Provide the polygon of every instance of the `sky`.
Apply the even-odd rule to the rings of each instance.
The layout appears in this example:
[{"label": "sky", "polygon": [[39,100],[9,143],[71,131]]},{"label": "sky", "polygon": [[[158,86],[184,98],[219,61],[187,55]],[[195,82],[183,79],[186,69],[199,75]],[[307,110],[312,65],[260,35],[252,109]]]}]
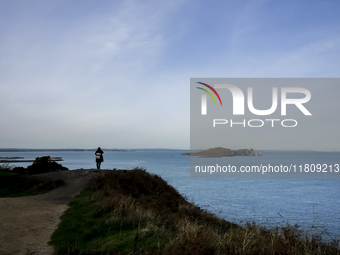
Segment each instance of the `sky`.
[{"label": "sky", "polygon": [[[41,0],[29,1],[20,0],[14,1],[0,0],[0,148],[94,148],[100,146],[104,148],[157,148],[190,149],[190,78],[208,77],[273,78],[339,78],[340,40],[340,4],[338,0],[327,1],[305,0],[298,1],[252,0],[227,0],[215,1],[183,0],[163,1],[151,0],[139,1]],[[340,146],[335,144],[324,149],[340,150]],[[266,146],[270,149],[279,149],[274,146]],[[302,149],[292,146],[288,149]]]}]

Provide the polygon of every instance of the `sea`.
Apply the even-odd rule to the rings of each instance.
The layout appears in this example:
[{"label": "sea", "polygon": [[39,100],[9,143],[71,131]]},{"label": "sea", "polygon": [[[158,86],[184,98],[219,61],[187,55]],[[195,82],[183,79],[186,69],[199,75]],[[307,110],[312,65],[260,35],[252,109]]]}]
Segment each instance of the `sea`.
[{"label": "sea", "polygon": [[[239,224],[255,223],[270,227],[292,225],[296,225],[310,235],[321,234],[324,239],[328,241],[340,239],[340,178],[191,178],[190,173],[190,157],[181,155],[186,150],[150,149],[138,149],[134,150],[104,150],[104,160],[101,169],[123,169],[130,170],[137,167],[146,169],[150,173],[159,175],[191,202],[229,221]],[[277,163],[289,165],[296,162],[304,163],[313,162],[331,165],[340,164],[340,152],[290,151],[262,151],[262,157],[238,157],[224,158],[225,161],[235,165],[252,165],[254,160],[273,164]],[[33,159],[40,156],[62,157],[63,161],[58,162],[71,170],[96,168],[94,151],[68,151],[54,150],[29,151],[0,151],[0,157],[23,157],[27,159]],[[26,167],[32,163],[17,163],[10,163],[10,166],[21,166]]]}]

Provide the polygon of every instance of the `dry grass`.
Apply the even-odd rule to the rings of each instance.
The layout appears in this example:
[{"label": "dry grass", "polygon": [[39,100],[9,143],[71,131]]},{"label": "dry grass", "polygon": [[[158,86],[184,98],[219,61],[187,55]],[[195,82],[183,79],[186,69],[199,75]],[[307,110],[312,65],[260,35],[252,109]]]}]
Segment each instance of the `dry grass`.
[{"label": "dry grass", "polygon": [[70,205],[70,209],[63,215],[61,224],[53,235],[51,243],[55,246],[57,254],[182,254],[271,254],[340,254],[338,242],[328,243],[322,242],[320,238],[309,237],[296,226],[284,226],[268,229],[252,223],[242,227],[219,218],[212,214],[188,202],[177,191],[158,176],[149,174],[144,170],[139,168],[130,171],[114,170],[106,175],[97,177],[86,190],[76,197]]}]

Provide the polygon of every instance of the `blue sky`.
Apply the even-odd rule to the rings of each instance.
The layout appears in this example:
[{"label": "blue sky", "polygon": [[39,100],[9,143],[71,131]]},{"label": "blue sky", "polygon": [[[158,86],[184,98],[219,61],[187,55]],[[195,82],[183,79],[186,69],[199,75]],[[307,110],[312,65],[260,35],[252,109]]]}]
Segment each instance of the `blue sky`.
[{"label": "blue sky", "polygon": [[169,148],[188,149],[190,144],[190,128],[189,85],[192,77],[339,77],[340,41],[340,1],[241,1],[175,1],[64,1],[60,0],[38,1],[10,1],[0,0],[0,89],[1,93],[0,108],[0,148],[93,148],[99,146],[106,148]]}]

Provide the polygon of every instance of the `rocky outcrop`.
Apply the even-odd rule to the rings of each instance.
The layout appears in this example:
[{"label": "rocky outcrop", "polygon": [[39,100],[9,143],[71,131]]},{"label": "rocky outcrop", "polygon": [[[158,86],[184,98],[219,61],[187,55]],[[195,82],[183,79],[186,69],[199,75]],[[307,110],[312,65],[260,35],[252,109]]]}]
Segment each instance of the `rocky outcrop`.
[{"label": "rocky outcrop", "polygon": [[255,156],[255,153],[253,149],[247,149],[233,150],[221,147],[214,147],[216,148],[212,148],[202,151],[190,153],[184,153],[180,155],[191,156],[196,156],[213,158],[222,157],[242,156]]},{"label": "rocky outcrop", "polygon": [[258,151],[257,154],[257,156],[262,156],[262,153]]}]

